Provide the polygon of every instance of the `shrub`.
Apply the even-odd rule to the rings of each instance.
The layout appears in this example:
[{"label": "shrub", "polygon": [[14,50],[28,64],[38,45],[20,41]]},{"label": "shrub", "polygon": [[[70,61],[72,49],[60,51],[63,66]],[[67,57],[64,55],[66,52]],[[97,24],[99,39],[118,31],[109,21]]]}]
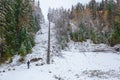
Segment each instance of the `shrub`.
[{"label": "shrub", "polygon": [[24,57],[21,57],[18,61],[22,63],[24,63],[25,60]]},{"label": "shrub", "polygon": [[34,58],[29,61],[31,62],[36,62],[40,60],[42,60],[42,58]]},{"label": "shrub", "polygon": [[23,58],[26,54],[26,47],[22,42],[19,52],[19,53]]}]

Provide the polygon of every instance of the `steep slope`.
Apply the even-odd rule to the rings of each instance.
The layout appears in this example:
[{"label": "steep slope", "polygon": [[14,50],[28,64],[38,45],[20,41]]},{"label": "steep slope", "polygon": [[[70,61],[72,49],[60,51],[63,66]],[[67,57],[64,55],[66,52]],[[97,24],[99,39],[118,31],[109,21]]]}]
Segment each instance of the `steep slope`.
[{"label": "steep slope", "polygon": [[[32,54],[27,55],[26,60],[31,60],[33,58],[42,58],[44,63],[46,59],[46,57],[48,46],[48,24],[46,23],[42,24],[41,25],[41,30],[38,31],[35,37],[35,42],[36,44],[34,48],[33,46],[33,48],[32,52],[33,50]],[[55,52],[57,48],[55,34],[55,28],[54,30],[55,26],[52,22],[50,25],[51,32],[50,37],[51,37],[50,41],[51,47],[51,56],[54,52],[55,54]]]}]

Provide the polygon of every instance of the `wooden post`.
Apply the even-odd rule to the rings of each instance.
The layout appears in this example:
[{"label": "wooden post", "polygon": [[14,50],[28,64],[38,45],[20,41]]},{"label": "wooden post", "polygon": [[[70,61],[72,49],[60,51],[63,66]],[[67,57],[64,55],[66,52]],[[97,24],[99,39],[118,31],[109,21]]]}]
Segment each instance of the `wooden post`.
[{"label": "wooden post", "polygon": [[50,64],[50,21],[49,16],[50,18],[49,13],[48,14],[49,25],[48,30],[48,44],[47,57],[47,64]]}]

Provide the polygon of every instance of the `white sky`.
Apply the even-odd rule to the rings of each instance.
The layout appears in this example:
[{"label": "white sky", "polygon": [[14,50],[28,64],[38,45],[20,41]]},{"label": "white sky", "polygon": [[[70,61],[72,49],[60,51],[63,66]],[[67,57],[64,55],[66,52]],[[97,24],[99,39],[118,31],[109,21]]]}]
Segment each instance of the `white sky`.
[{"label": "white sky", "polygon": [[[61,7],[69,9],[67,8],[71,8],[72,5],[75,5],[79,2],[85,4],[89,2],[91,0],[39,0],[40,2],[40,6],[42,10],[43,14],[46,20],[47,17],[46,16],[48,12],[49,7],[54,8],[60,8]],[[95,0],[98,1],[102,1],[100,0]],[[36,1],[37,1],[38,0],[36,0]]]}]

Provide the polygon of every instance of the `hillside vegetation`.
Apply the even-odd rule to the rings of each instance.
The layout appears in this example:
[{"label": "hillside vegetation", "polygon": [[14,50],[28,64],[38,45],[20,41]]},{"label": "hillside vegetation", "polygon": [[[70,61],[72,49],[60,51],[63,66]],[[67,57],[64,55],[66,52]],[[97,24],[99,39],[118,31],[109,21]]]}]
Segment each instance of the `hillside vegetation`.
[{"label": "hillside vegetation", "polygon": [[[103,0],[100,2],[96,2],[95,0],[91,0],[88,4],[84,5],[80,3],[77,4],[77,5],[70,7],[72,8],[67,10],[63,8],[59,9],[50,9],[49,12],[50,13],[52,17],[51,16],[51,21],[55,23],[56,24],[58,40],[62,46],[68,41],[70,40],[68,39],[74,40],[72,41],[79,42],[86,41],[86,39],[90,39],[95,43],[104,43],[113,46],[117,44],[120,44],[120,1],[118,0],[117,1],[113,0]],[[70,39],[69,36],[68,35],[70,35]]]},{"label": "hillside vegetation", "polygon": [[[5,60],[9,59],[14,55],[20,55],[24,57],[26,54],[31,53],[31,50],[34,45],[35,45],[34,40],[34,36],[36,32],[40,29],[40,25],[39,24],[41,16],[41,10],[39,6],[39,3],[35,8],[35,5],[33,1],[29,0],[0,0],[0,63],[5,61]],[[10,61],[11,62],[12,58]],[[39,10],[39,14],[38,12]]]}]

